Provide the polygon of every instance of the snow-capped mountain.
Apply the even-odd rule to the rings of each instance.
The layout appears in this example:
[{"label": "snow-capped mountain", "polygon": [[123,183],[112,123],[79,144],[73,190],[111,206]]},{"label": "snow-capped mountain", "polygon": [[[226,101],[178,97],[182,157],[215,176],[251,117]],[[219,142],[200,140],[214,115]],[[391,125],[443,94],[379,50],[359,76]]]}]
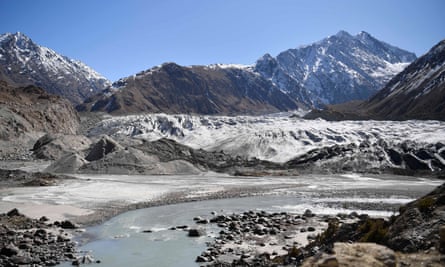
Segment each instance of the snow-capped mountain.
[{"label": "snow-capped mountain", "polygon": [[39,45],[35,43],[25,35],[21,33],[10,34],[10,33],[0,35],[0,80],[4,80],[10,84],[17,86],[34,85],[44,88],[47,92],[65,97],[73,103],[77,104],[82,103],[85,98],[101,91],[110,86],[111,84],[108,80],[80,61],[73,60],[61,55],[50,49]]},{"label": "snow-capped mountain", "polygon": [[287,95],[274,86],[270,81],[253,72],[247,67],[235,65],[217,65],[184,67],[173,63],[166,63],[162,65],[120,80],[113,84],[113,88],[106,90],[103,94],[87,99],[83,105],[77,106],[78,110],[93,111],[103,111],[115,114],[131,114],[143,112],[157,113],[161,112],[170,113],[203,114],[260,114],[297,109],[297,103]]},{"label": "snow-capped mountain", "polygon": [[416,59],[416,55],[378,40],[365,31],[353,36],[343,30],[336,34],[313,44],[294,49],[290,49],[281,53],[275,58],[268,54],[260,58],[254,67],[255,71],[269,79],[284,92],[309,105],[318,106],[325,104],[335,104],[353,100],[365,100],[374,94],[399,72]]},{"label": "snow-capped mountain", "polygon": [[401,72],[388,82],[385,87],[369,100],[360,102],[348,103],[330,106],[324,110],[314,110],[305,116],[308,118],[322,118],[332,120],[361,119],[394,120],[410,120],[408,119],[436,120],[445,121],[445,40],[442,40],[427,53],[416,60],[408,66]]},{"label": "snow-capped mountain", "polygon": [[267,54],[257,61],[255,65],[248,66],[232,64],[217,64],[206,66],[182,66],[172,63],[167,63],[115,82],[112,88],[105,90],[102,95],[93,97],[77,108],[87,111],[104,111],[116,114],[132,114],[142,112],[189,113],[202,114],[253,114],[294,110],[300,107],[311,107],[360,99],[367,99],[378,91],[390,79],[417,57],[413,54],[377,40],[363,31],[354,37],[342,31],[337,34],[311,45],[282,52],[275,58]]},{"label": "snow-capped mountain", "polygon": [[427,53],[415,61],[402,72],[395,77],[376,95],[366,103],[366,107],[369,113],[377,114],[378,116],[391,119],[434,119],[445,120],[445,40],[442,40]]}]

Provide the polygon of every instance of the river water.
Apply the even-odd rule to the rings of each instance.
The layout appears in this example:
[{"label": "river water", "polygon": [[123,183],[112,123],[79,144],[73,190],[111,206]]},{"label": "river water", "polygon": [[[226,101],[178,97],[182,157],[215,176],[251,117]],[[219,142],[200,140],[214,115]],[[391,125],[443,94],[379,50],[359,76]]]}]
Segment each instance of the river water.
[{"label": "river water", "polygon": [[[354,211],[375,216],[389,216],[396,213],[399,206],[425,194],[443,182],[438,180],[398,176],[363,176],[354,174],[335,176],[304,176],[296,178],[271,178],[274,184],[280,181],[284,184],[292,181],[298,185],[274,189],[260,196],[193,202],[155,207],[126,212],[100,225],[88,228],[84,235],[78,240],[84,244],[80,249],[86,253],[90,253],[97,259],[101,261],[101,266],[113,267],[122,266],[193,267],[200,266],[194,261],[206,248],[206,243],[216,236],[219,230],[210,224],[206,226],[206,236],[198,238],[187,237],[187,232],[180,230],[168,230],[172,227],[184,225],[196,227],[193,218],[197,216],[211,218],[211,213],[222,213],[227,214],[249,210],[263,210],[271,212],[285,212],[302,213],[307,209],[311,209],[315,214],[326,214],[349,213]],[[239,182],[248,184],[267,183],[269,178],[252,179]],[[220,177],[215,183],[224,184],[236,183],[236,179],[230,178],[225,179]],[[210,185],[215,185],[209,177]],[[193,181],[188,181],[189,185],[192,186]],[[71,266],[66,263],[60,266]],[[144,233],[149,229],[152,233]]]}]

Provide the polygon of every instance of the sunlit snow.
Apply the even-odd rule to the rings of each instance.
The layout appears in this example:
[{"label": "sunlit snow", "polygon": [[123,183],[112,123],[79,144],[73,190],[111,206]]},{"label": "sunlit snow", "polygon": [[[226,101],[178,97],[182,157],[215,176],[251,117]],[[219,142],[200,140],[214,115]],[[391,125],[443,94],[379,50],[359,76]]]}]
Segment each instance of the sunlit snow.
[{"label": "sunlit snow", "polygon": [[111,117],[103,121],[89,131],[90,135],[107,134],[114,137],[129,136],[153,141],[162,138],[170,138],[180,143],[197,149],[201,148],[210,151],[223,151],[227,153],[249,157],[253,157],[278,162],[284,162],[309,151],[318,148],[335,145],[359,144],[363,142],[375,143],[382,142],[397,144],[408,141],[421,144],[441,142],[445,143],[445,122],[435,121],[352,121],[333,122],[322,120],[307,120],[291,117],[287,114],[256,116],[240,116],[236,117],[220,116],[202,116],[155,114],[146,114],[117,117]]}]

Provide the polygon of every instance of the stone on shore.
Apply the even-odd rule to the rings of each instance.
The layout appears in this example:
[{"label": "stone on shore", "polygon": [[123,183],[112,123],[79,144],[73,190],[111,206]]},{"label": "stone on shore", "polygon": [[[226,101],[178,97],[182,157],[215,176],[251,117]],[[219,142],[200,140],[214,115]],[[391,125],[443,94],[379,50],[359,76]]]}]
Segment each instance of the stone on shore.
[{"label": "stone on shore", "polygon": [[61,224],[48,225],[43,220],[31,219],[21,214],[16,208],[5,214],[0,214],[0,266],[54,266],[64,261],[71,261],[76,253],[76,244],[70,239],[70,234],[60,227]]},{"label": "stone on shore", "polygon": [[202,236],[206,234],[205,229],[199,228],[192,228],[194,229],[189,229],[188,232],[188,236],[191,237],[198,237]]}]

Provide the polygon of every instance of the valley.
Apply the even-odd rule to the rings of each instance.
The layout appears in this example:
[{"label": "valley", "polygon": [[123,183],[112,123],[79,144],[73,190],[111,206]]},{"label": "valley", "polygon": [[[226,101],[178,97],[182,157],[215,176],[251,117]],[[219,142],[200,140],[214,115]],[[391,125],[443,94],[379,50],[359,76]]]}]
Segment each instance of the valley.
[{"label": "valley", "polygon": [[[341,31],[315,43],[286,50],[274,57],[266,54],[251,65],[219,64],[183,66],[169,61],[112,83],[88,66],[35,43],[22,33],[0,35],[0,218],[0,266],[19,266],[32,263],[38,266],[79,265],[83,262],[116,266],[131,263],[135,266],[146,266],[146,261],[164,266],[175,266],[181,256],[185,266],[251,266],[273,266],[274,262],[286,266],[306,264],[328,257],[322,265],[331,260],[326,254],[335,251],[343,254],[347,242],[369,241],[371,248],[380,251],[379,245],[390,251],[388,255],[416,267],[420,258],[434,266],[440,266],[445,237],[443,233],[445,160],[444,79],[444,40],[418,59],[414,54],[379,40],[364,31],[354,35]],[[173,251],[178,251],[178,257],[160,257]],[[146,246],[158,253],[136,249]],[[408,252],[419,253],[416,259],[410,258]],[[50,254],[53,244],[57,249],[57,255]],[[199,237],[193,241],[185,233]]]}]

